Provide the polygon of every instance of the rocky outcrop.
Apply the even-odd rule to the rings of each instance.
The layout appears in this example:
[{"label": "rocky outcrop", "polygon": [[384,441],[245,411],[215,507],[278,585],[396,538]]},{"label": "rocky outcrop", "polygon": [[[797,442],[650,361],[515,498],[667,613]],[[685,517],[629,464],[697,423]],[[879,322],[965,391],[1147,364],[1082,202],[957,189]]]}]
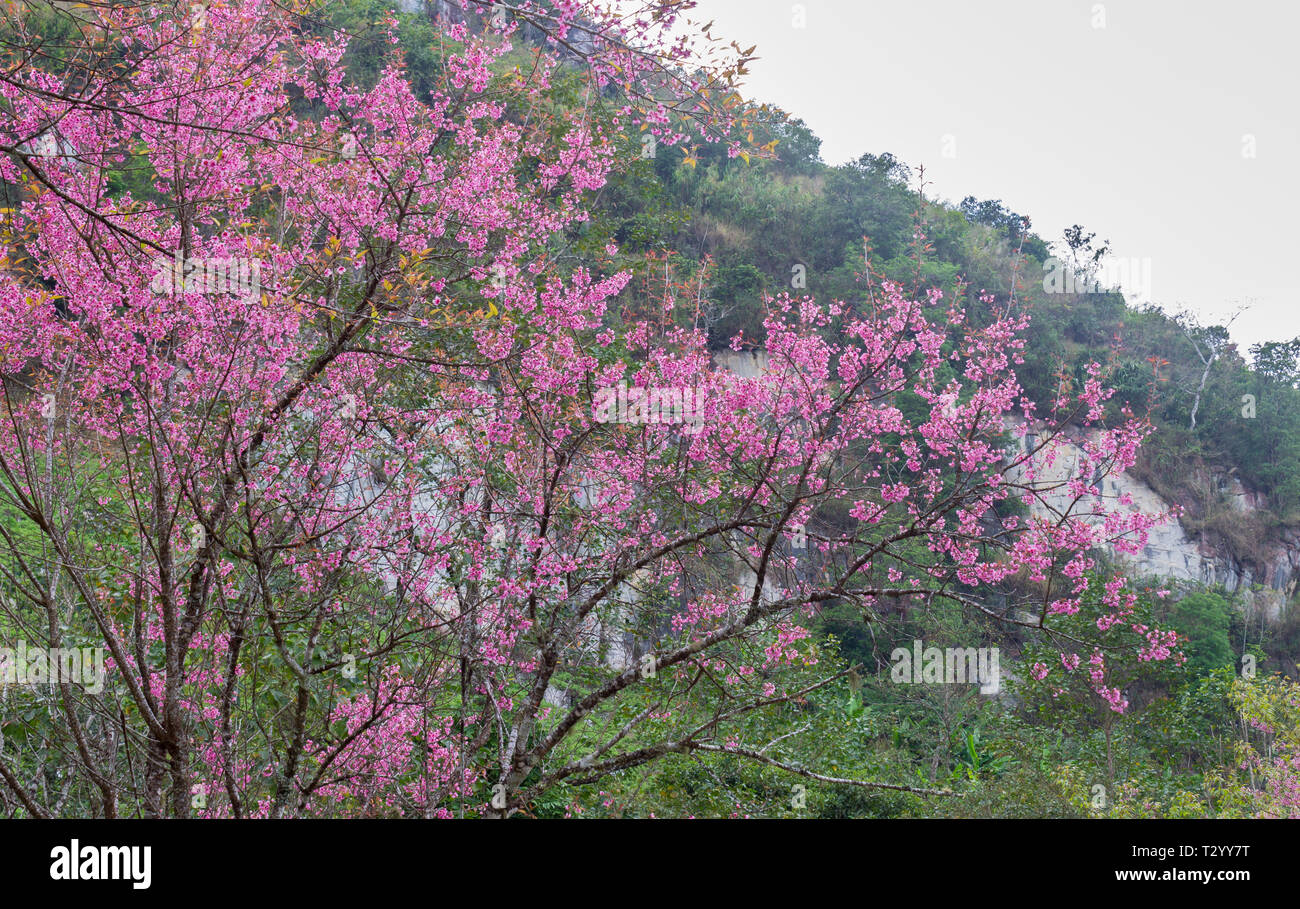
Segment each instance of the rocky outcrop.
[{"label": "rocky outcrop", "polygon": [[727,350],[718,351],[713,354],[713,361],[717,366],[743,378],[754,378],[763,374],[767,369],[769,360],[767,350],[743,350],[739,351]]},{"label": "rocky outcrop", "polygon": [[[1255,548],[1247,559],[1233,553],[1227,541],[1209,529],[1192,534],[1178,517],[1173,517],[1152,530],[1140,554],[1131,555],[1108,552],[1118,563],[1125,564],[1135,576],[1156,577],[1188,586],[1201,585],[1223,588],[1228,594],[1238,594],[1243,608],[1272,622],[1281,617],[1300,580],[1300,532],[1288,531]],[[1131,500],[1130,510],[1156,514],[1171,512],[1179,503],[1169,502],[1144,481],[1127,473],[1103,479],[1101,486],[1102,497],[1111,505],[1126,493]],[[1077,475],[1081,449],[1079,442],[1087,440],[1087,431],[1081,431],[1075,439],[1060,439],[1053,465],[1038,470],[1038,482],[1045,488]],[[1263,506],[1258,496],[1234,478],[1206,478],[1205,483],[1213,483],[1226,506],[1244,521]],[[1064,489],[1044,492],[1042,503],[1036,503],[1033,510],[1044,515],[1069,506],[1071,495]],[[1022,454],[1037,442],[1034,431],[1019,435],[1020,421],[1008,419],[1008,426]]]},{"label": "rocky outcrop", "polygon": [[[444,26],[458,24],[466,25],[472,33],[482,29],[485,16],[494,17],[499,13],[503,18],[503,23],[514,17],[508,5],[488,7],[480,4],[470,4],[467,8],[458,0],[397,0],[396,5],[400,10],[410,13],[424,12],[431,20]],[[561,57],[581,57],[594,53],[596,46],[596,27],[587,20],[579,18],[573,20],[569,31],[562,43],[550,48]],[[522,40],[537,45],[548,44],[549,34],[535,23],[542,20],[540,16],[523,20],[518,35]]]},{"label": "rocky outcrop", "polygon": [[[1111,547],[1107,554],[1137,577],[1153,577],[1185,586],[1203,585],[1222,588],[1226,593],[1237,596],[1244,612],[1267,621],[1278,621],[1300,585],[1300,528],[1273,534],[1246,554],[1213,530],[1190,531],[1179,517],[1173,517],[1149,531],[1147,543],[1138,555],[1117,554]],[[1170,513],[1186,503],[1171,502],[1140,478],[1127,473],[1102,480],[1101,495],[1112,504],[1127,494],[1131,510],[1154,514]],[[1232,476],[1204,477],[1229,514],[1240,515],[1243,522],[1267,508],[1263,498]],[[1078,443],[1087,439],[1089,430],[1080,430],[1074,439],[1061,439],[1053,466],[1039,470],[1039,482],[1047,488],[1076,475],[1082,449]],[[760,376],[767,368],[769,358],[765,350],[716,351],[713,358],[716,365],[742,377]],[[1043,494],[1044,501],[1034,506],[1041,515],[1068,507],[1071,497],[1065,488]],[[1023,455],[1039,438],[1034,432],[1019,433],[1023,420],[1008,416],[1007,426]]]}]

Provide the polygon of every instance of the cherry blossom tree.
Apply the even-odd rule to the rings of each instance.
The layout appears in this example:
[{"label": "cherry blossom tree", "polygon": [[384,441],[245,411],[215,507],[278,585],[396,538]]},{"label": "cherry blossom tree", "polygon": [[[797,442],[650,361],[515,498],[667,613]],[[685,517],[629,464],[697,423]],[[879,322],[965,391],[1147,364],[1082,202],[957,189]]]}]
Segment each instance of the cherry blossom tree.
[{"label": "cherry blossom tree", "polygon": [[[1132,465],[1145,427],[1132,420],[1106,427],[1101,370],[1039,415],[1014,378],[1026,318],[1013,312],[977,327],[939,292],[875,286],[860,302],[768,301],[766,370],[746,378],[716,366],[705,335],[673,318],[619,321],[611,304],[630,280],[615,254],[575,262],[567,243],[588,217],[592,197],[646,134],[670,149],[692,135],[738,154],[734,84],[750,51],[719,52],[680,24],[685,3],[650,3],[615,15],[581,3],[464,4],[460,18],[440,23],[436,90],[417,98],[391,21],[388,58],[368,85],[342,65],[350,36],[323,28],[311,8],[231,0],[195,9],[158,4],[77,10],[57,55],[31,30],[24,6],[9,14],[0,84],[0,176],[11,188],[0,253],[0,367],[6,378],[0,441],[0,633],[45,648],[104,648],[108,681],[98,694],[65,680],[26,701],[0,756],[6,799],[30,816],[516,815],[548,795],[672,755],[723,751],[843,785],[915,789],[799,765],[737,732],[748,713],[802,698],[835,678],[820,671],[806,622],[821,607],[849,602],[870,622],[893,603],[920,609],[939,599],[1048,632],[1086,591],[1095,546],[1139,547],[1153,518],[1101,497],[1101,479]],[[1069,425],[1098,426],[1067,481],[1039,479]],[[995,612],[982,594],[1016,576],[1039,584],[1039,599]],[[1011,453],[1005,437],[1013,411],[1037,434],[1025,453]],[[1155,659],[1168,654],[1162,640],[1142,638]],[[1014,501],[1055,507],[1017,514]]]}]

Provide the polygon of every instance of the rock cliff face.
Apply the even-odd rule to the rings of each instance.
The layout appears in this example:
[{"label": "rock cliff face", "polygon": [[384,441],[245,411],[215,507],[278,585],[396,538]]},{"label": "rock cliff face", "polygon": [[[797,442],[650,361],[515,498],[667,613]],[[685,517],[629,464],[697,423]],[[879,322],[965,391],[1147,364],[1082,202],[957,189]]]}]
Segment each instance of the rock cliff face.
[{"label": "rock cliff face", "polygon": [[[1150,531],[1147,544],[1138,556],[1108,553],[1137,577],[1154,577],[1185,586],[1199,585],[1220,586],[1229,594],[1239,594],[1243,609],[1253,618],[1276,622],[1285,612],[1288,601],[1300,585],[1300,530],[1292,529],[1273,536],[1245,555],[1233,552],[1227,541],[1213,531],[1189,532],[1181,519],[1174,517]],[[1126,494],[1132,498],[1132,509],[1155,514],[1170,513],[1179,503],[1169,501],[1139,477],[1126,474],[1104,480],[1101,492],[1110,500]],[[1245,522],[1262,505],[1257,495],[1234,478],[1205,477],[1205,483],[1215,485],[1215,493]],[[767,367],[767,351],[719,351],[713,358],[718,366],[745,377],[760,375]],[[1081,448],[1073,440],[1061,440],[1054,466],[1039,476],[1048,485],[1075,475]],[[1042,512],[1068,504],[1068,493],[1062,489],[1055,500],[1050,494]],[[1032,432],[1016,439],[1022,452],[1035,442]],[[1008,417],[1008,430],[1017,430],[1017,420]],[[1075,441],[1087,439],[1081,433]]]},{"label": "rock cliff face", "polygon": [[713,356],[714,363],[719,367],[744,378],[752,378],[760,375],[766,370],[768,363],[768,355],[766,350],[756,350],[740,351],[724,350],[716,352]]},{"label": "rock cliff face", "polygon": [[[476,6],[464,7],[459,0],[396,0],[396,4],[401,11],[409,13],[424,13],[432,20],[447,25],[465,23],[473,33],[480,30],[484,12],[494,15],[498,11],[504,16],[515,18],[508,11],[510,5],[506,4],[492,10],[485,10]],[[550,48],[562,55],[571,54],[587,55],[595,51],[595,38],[591,32],[583,28],[578,28],[569,32],[565,40],[567,47]],[[543,44],[548,36],[534,25],[524,22],[519,32],[520,39],[536,44]],[[588,20],[578,19],[575,22],[581,23]]]},{"label": "rock cliff face", "polygon": [[[1264,543],[1246,559],[1233,555],[1227,542],[1211,531],[1191,535],[1176,516],[1150,531],[1148,542],[1139,555],[1109,554],[1137,576],[1158,577],[1178,584],[1220,586],[1230,594],[1240,594],[1244,609],[1271,622],[1281,617],[1300,580],[1300,533],[1290,531]],[[1147,483],[1126,473],[1103,480],[1101,488],[1107,501],[1126,494],[1132,499],[1132,510],[1158,514],[1171,512],[1177,503],[1167,501]],[[1039,471],[1039,478],[1046,486],[1076,475],[1083,434],[1072,440],[1060,440],[1054,465]],[[1257,508],[1256,496],[1236,480],[1206,478],[1206,483],[1215,483],[1233,511],[1245,521]],[[1047,502],[1035,509],[1045,514],[1069,504],[1069,494],[1065,490],[1045,495]],[[1022,453],[1036,442],[1032,430],[1016,440]],[[1017,421],[1008,419],[1008,429],[1016,429]]]}]

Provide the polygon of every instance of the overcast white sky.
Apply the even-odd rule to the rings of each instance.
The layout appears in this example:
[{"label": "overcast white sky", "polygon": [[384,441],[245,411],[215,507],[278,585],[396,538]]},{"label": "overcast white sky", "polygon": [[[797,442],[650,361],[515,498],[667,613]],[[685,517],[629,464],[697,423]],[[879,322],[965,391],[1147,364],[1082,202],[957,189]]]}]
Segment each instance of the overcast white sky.
[{"label": "overcast white sky", "polygon": [[[823,141],[822,158],[832,164],[888,150],[914,168],[924,163],[931,197],[995,199],[1032,218],[1034,230],[1050,242],[1075,222],[1109,240],[1118,260],[1150,260],[1151,298],[1170,311],[1186,307],[1211,320],[1250,302],[1231,332],[1244,352],[1250,343],[1300,336],[1300,300],[1296,278],[1300,215],[1300,53],[1295,46],[1300,13],[1294,0],[1113,0],[1100,4],[1087,0],[701,0],[692,18],[717,20],[712,33],[758,48],[746,91],[750,98],[774,103],[805,120]],[[796,27],[801,6],[806,24]]]}]

